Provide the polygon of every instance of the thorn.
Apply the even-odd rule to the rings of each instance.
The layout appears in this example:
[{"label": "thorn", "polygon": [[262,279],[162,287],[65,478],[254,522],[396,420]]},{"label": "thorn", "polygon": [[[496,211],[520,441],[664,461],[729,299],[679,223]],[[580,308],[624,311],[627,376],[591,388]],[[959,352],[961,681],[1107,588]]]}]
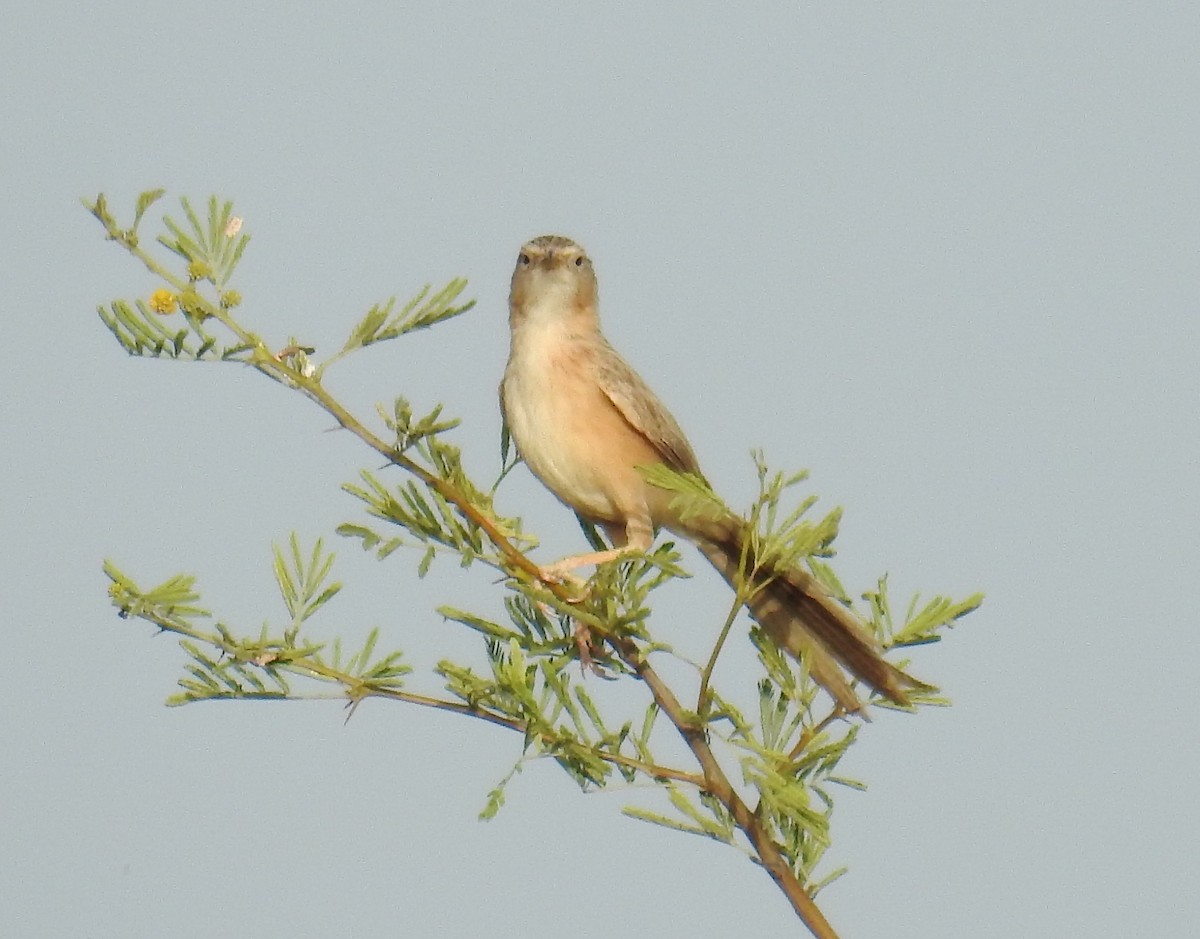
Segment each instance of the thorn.
[{"label": "thorn", "polygon": [[348,724],[350,719],[354,716],[359,706],[365,698],[359,697],[348,701],[345,706],[348,712],[344,721],[344,727]]}]

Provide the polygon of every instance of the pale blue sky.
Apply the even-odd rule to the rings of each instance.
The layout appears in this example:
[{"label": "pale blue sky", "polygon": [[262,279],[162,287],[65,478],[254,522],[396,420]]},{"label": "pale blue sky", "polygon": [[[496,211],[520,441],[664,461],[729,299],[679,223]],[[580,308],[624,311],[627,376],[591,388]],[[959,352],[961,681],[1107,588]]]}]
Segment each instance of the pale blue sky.
[{"label": "pale blue sky", "polygon": [[[110,244],[76,200],[105,190],[120,211],[144,188],[233,197],[254,239],[241,271],[245,318],[276,343],[294,333],[328,350],[372,302],[459,274],[469,278],[477,310],[446,327],[368,353],[333,374],[331,385],[363,412],[401,392],[466,418],[459,439],[481,477],[497,466],[495,390],[507,351],[506,282],[519,243],[549,230],[577,237],[597,261],[607,333],[677,412],[714,484],[735,504],[753,491],[748,449],[761,445],[774,465],[811,468],[813,489],[846,509],[838,571],[858,591],[889,570],[896,593],[988,591],[988,604],[941,645],[917,652],[917,672],[943,685],[957,706],[912,718],[881,713],[846,767],[872,788],[840,797],[831,859],[853,868],[821,901],[844,938],[1193,936],[1197,919],[1198,747],[1190,688],[1200,659],[1192,587],[1200,561],[1197,416],[1200,406],[1199,10],[1184,3],[1001,3],[523,4],[48,4],[10,9],[0,39],[0,239],[8,364],[0,378],[0,563],[8,584],[0,604],[0,934],[17,937],[553,936],[801,934],[785,902],[760,872],[732,851],[621,818],[629,793],[583,796],[551,765],[529,768],[496,822],[475,821],[485,795],[518,753],[516,737],[437,714],[369,702],[345,728],[337,704],[163,706],[183,661],[175,642],[113,615],[99,563],[107,555],[147,584],[180,570],[197,573],[208,606],[250,628],[281,613],[270,582],[269,545],[291,531],[332,537],[347,590],[324,629],[354,636],[375,623],[425,671],[447,648],[470,653],[432,611],[440,601],[495,610],[487,576],[438,570],[418,584],[406,559],[377,565],[330,533],[357,508],[337,487],[373,461],[307,403],[238,368],[128,360],[95,318],[96,303],[149,291],[154,282]],[[665,596],[657,620],[673,642],[701,644],[726,595],[692,555],[698,578]],[[542,533],[547,560],[581,545],[569,515],[524,472],[505,486],[504,507]]]}]

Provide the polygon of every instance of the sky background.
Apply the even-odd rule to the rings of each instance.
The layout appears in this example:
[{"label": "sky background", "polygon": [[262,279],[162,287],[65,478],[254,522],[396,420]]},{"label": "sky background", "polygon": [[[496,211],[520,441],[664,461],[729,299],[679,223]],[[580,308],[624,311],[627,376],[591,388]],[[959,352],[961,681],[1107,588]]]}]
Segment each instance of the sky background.
[{"label": "sky background", "polygon": [[[108,556],[145,586],[182,570],[198,575],[205,605],[248,631],[283,618],[268,564],[272,541],[326,536],[347,586],[317,634],[359,636],[372,624],[409,653],[423,688],[438,657],[478,653],[433,612],[443,602],[494,613],[500,597],[487,574],[440,567],[419,583],[409,554],[378,564],[331,532],[360,513],[338,485],[378,462],[303,399],[242,368],[128,359],[96,318],[96,304],[150,293],[154,279],[111,244],[77,200],[104,191],[124,219],[141,189],[231,197],[254,239],[239,271],[243,320],[278,346],[292,335],[331,351],[372,303],[462,274],[479,306],[449,325],[363,353],[331,374],[330,387],[363,415],[399,393],[465,418],[456,438],[480,479],[498,467],[496,388],[507,352],[507,281],[520,243],[547,231],[581,240],[598,266],[606,333],[673,408],[719,492],[740,506],[753,495],[752,446],[780,468],[809,468],[824,505],[846,506],[837,570],[856,594],[887,570],[896,596],[985,590],[989,600],[942,644],[915,652],[914,672],[943,686],[956,706],[913,716],[879,713],[844,768],[871,788],[839,796],[830,860],[852,868],[820,901],[842,937],[1192,936],[1200,913],[1194,680],[1200,656],[1194,587],[1200,563],[1200,352],[1199,7],[1168,2],[489,4],[50,3],[9,9],[0,39],[0,268],[8,365],[0,373],[0,637],[0,934],[17,937],[559,936],[804,934],[770,880],[733,850],[622,818],[629,791],[584,796],[550,763],[528,767],[495,822],[476,821],[486,793],[519,755],[516,736],[447,715],[369,701],[347,726],[337,703],[163,705],[184,662],[177,643],[113,612],[99,563]],[[724,586],[690,554],[697,579],[664,592],[656,628],[683,648],[701,648],[725,609]],[[541,534],[546,561],[583,546],[570,516],[522,470],[505,483],[500,506]]]}]

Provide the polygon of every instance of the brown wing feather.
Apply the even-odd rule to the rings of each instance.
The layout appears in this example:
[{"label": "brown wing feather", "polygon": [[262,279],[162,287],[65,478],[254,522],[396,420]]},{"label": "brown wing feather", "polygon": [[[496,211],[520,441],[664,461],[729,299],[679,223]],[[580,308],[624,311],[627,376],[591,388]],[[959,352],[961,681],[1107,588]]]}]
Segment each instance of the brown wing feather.
[{"label": "brown wing feather", "polygon": [[[849,713],[859,711],[861,706],[855,693],[834,662],[897,704],[909,705],[909,691],[932,690],[930,686],[900,670],[884,658],[875,639],[848,608],[829,595],[813,576],[799,568],[778,572],[748,599],[746,604],[772,641],[796,657],[807,656],[811,674]],[[743,545],[740,534],[734,533],[723,539],[696,541],[698,548],[736,590]]]},{"label": "brown wing feather", "polygon": [[685,435],[674,418],[650,388],[608,343],[604,342],[603,354],[598,356],[598,381],[603,392],[630,425],[651,443],[667,465],[677,471],[701,475],[698,461]]}]

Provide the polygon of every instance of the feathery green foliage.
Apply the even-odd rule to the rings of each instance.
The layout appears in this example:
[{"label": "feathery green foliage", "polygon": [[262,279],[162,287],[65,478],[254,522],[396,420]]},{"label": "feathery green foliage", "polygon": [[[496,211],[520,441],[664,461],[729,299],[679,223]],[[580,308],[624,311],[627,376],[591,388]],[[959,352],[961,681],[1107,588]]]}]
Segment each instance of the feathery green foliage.
[{"label": "feathery green foliage", "polygon": [[[502,576],[495,610],[486,613],[441,606],[441,617],[480,636],[481,662],[440,661],[433,672],[439,688],[416,690],[401,651],[377,653],[378,627],[355,651],[314,635],[309,625],[342,594],[343,584],[332,579],[334,557],[319,540],[306,550],[293,534],[270,559],[285,616],[252,631],[220,621],[200,606],[193,576],[180,574],[146,590],[107,561],[110,599],[122,618],[140,619],[179,637],[184,669],[169,705],[219,699],[339,698],[353,708],[370,696],[449,711],[519,733],[516,761],[487,796],[481,816],[491,818],[504,804],[506,787],[529,760],[552,759],[585,791],[635,784],[660,798],[624,809],[630,817],[734,846],[762,863],[815,936],[835,936],[810,898],[844,870],[819,873],[830,839],[835,787],[861,789],[864,785],[839,773],[839,764],[860,733],[824,696],[806,673],[754,628],[748,630],[761,668],[757,676],[716,678],[716,667],[751,583],[748,570],[706,662],[698,666],[679,657],[658,636],[649,610],[654,591],[685,574],[673,544],[597,570],[588,587],[545,580],[525,553],[537,543],[516,518],[498,512],[499,484],[515,463],[502,436],[503,471],[491,485],[479,484],[465,471],[460,451],[443,436],[460,421],[444,416],[440,405],[418,417],[403,396],[379,411],[376,430],[346,409],[322,384],[329,366],[368,346],[436,325],[470,309],[474,301],[458,302],[466,282],[456,278],[435,292],[428,284],[398,309],[394,298],[371,308],[337,351],[320,360],[316,349],[296,341],[274,351],[233,313],[242,301],[232,281],[250,240],[229,202],[211,198],[203,217],[183,198],[183,222],[167,217],[157,241],[174,259],[173,267],[141,247],[139,227],[164,190],[142,193],[129,228],[120,227],[103,195],[85,204],[114,240],[162,280],[151,298],[109,302],[98,313],[121,347],[132,356],[241,362],[310,399],[402,475],[398,481],[367,470],[344,487],[365,514],[336,530],[385,562],[408,558],[421,577],[440,556]],[[815,496],[792,497],[806,475],[776,473],[755,453],[759,495],[746,513],[748,553],[761,565],[806,567],[832,595],[850,602],[830,563],[841,510],[814,517]],[[883,576],[865,598],[864,620],[885,648],[929,644],[979,605],[981,598],[912,600],[903,618],[895,618]],[[686,512],[729,513],[703,481],[656,466],[645,471],[651,481],[674,492]],[[692,676],[669,686],[655,665],[671,658]],[[613,705],[598,679],[629,686],[637,692]],[[914,708],[948,703],[934,690],[914,692]],[[747,696],[757,704],[749,717],[732,702]]]}]

